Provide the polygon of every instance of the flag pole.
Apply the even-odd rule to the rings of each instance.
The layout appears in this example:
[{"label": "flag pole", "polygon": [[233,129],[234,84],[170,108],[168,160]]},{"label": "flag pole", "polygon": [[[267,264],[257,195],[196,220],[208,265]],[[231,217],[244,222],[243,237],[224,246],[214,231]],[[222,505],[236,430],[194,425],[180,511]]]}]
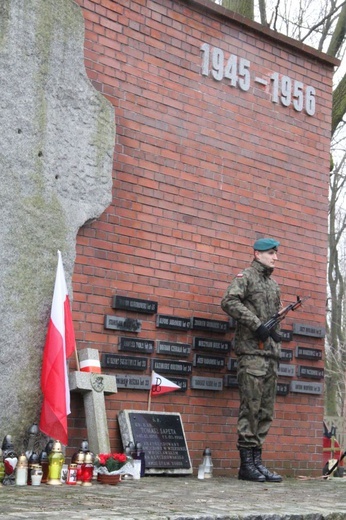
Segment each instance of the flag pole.
[{"label": "flag pole", "polygon": [[75,354],[77,369],[77,371],[80,371],[80,365],[78,355],[76,344],[75,345]]},{"label": "flag pole", "polygon": [[150,411],[151,405],[152,386],[153,372],[152,370],[150,378],[150,387],[148,401],[148,406],[147,411]]}]

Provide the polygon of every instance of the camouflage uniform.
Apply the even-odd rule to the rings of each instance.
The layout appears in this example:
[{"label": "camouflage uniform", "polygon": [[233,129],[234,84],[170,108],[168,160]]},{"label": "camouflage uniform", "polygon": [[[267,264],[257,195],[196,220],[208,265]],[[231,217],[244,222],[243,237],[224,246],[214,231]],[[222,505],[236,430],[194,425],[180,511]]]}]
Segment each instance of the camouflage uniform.
[{"label": "camouflage uniform", "polygon": [[240,402],[238,421],[238,448],[260,448],[267,434],[273,418],[277,376],[278,361],[280,354],[280,343],[276,343],[270,336],[262,345],[254,332],[280,309],[280,293],[278,284],[271,277],[273,269],[262,264],[255,259],[250,266],[241,273],[231,282],[221,303],[222,309],[236,320],[235,345],[235,351],[238,357],[237,375],[239,384]]}]

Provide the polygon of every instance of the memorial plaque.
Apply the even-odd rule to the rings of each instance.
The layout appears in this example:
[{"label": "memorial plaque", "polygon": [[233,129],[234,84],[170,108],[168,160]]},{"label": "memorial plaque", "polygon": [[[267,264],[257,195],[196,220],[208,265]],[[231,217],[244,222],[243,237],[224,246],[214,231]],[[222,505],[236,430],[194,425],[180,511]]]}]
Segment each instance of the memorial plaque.
[{"label": "memorial plaque", "polygon": [[171,381],[181,387],[178,389],[174,392],[186,392],[186,391],[188,388],[188,379],[183,378],[179,378],[170,376],[170,381]]},{"label": "memorial plaque", "polygon": [[229,329],[230,326],[229,321],[225,321],[215,320],[203,318],[196,317],[192,319],[192,328],[196,330],[202,330],[211,332],[222,333],[226,333]]},{"label": "memorial plaque", "polygon": [[212,339],[195,337],[193,341],[193,348],[197,350],[212,351],[216,353],[226,353],[230,352],[231,348],[231,341],[220,341]]},{"label": "memorial plaque", "polygon": [[324,369],[320,368],[313,367],[307,366],[298,366],[298,368],[297,373],[299,377],[302,377],[316,379],[323,379],[324,375]]},{"label": "memorial plaque", "polygon": [[282,342],[288,342],[292,341],[293,332],[292,330],[288,330],[282,329],[281,328],[280,333],[282,340]]},{"label": "memorial plaque", "polygon": [[288,395],[290,388],[290,387],[289,383],[284,383],[278,382],[277,384],[277,388],[276,393],[277,395],[281,395],[285,396]]},{"label": "memorial plaque", "polygon": [[238,383],[237,377],[232,375],[225,375],[224,378],[224,386],[228,388],[238,388],[239,384]]},{"label": "memorial plaque", "polygon": [[156,359],[152,359],[152,370],[156,371],[159,373],[180,374],[187,375],[192,373],[192,363],[183,361],[172,361]]},{"label": "memorial plaque", "polygon": [[236,320],[235,320],[231,317],[230,317],[228,322],[229,326],[230,329],[234,329],[236,326]]},{"label": "memorial plaque", "polygon": [[154,350],[154,341],[129,337],[120,337],[118,347],[119,351],[138,352],[148,354],[152,353]]},{"label": "memorial plaque", "polygon": [[146,370],[148,361],[147,358],[139,357],[125,356],[114,354],[103,354],[101,360],[101,366],[105,368],[110,368],[126,370],[136,370],[141,371]]},{"label": "memorial plaque", "polygon": [[280,358],[280,360],[287,361],[292,361],[293,357],[293,351],[289,349],[281,349]]},{"label": "memorial plaque", "polygon": [[295,368],[297,368],[293,365],[279,363],[278,370],[278,374],[279,376],[290,377],[294,377],[295,375]]},{"label": "memorial plaque", "polygon": [[148,314],[153,314],[157,312],[157,308],[158,306],[157,302],[140,299],[133,298],[117,295],[112,298],[112,308],[117,309],[129,310],[130,311]]},{"label": "memorial plaque", "polygon": [[223,379],[221,378],[206,377],[192,376],[191,379],[191,388],[194,389],[213,391],[221,391],[223,388]]},{"label": "memorial plaque", "polygon": [[144,390],[149,391],[151,387],[151,376],[129,375],[115,374],[118,389],[127,389]]},{"label": "memorial plaque", "polygon": [[225,361],[224,358],[217,357],[198,354],[195,354],[194,357],[193,363],[194,367],[199,368],[210,370],[218,370],[223,369],[225,365]]},{"label": "memorial plaque", "polygon": [[164,315],[157,315],[156,326],[159,328],[163,328],[175,330],[188,330],[192,328],[192,323],[190,318],[183,318],[174,316]]},{"label": "memorial plaque", "polygon": [[296,358],[303,359],[317,360],[321,360],[322,358],[322,350],[318,349],[301,347],[302,346],[297,346],[295,356],[296,354]]},{"label": "memorial plaque", "polygon": [[134,332],[139,332],[141,329],[141,321],[139,320],[128,318],[118,317],[110,315],[106,315],[104,318],[104,325],[105,329],[125,331]]},{"label": "memorial plaque", "polygon": [[188,357],[191,351],[191,348],[189,344],[176,342],[158,341],[157,348],[157,354],[161,354],[184,357]]},{"label": "memorial plaque", "polygon": [[293,323],[293,332],[294,334],[307,336],[313,337],[324,338],[325,336],[325,328],[320,326],[307,325],[303,324],[299,324],[295,323],[294,325]]},{"label": "memorial plaque", "polygon": [[322,394],[323,390],[323,385],[322,383],[318,383],[295,381],[291,381],[290,386],[290,391],[295,393],[312,394]]},{"label": "memorial plaque", "polygon": [[238,360],[233,358],[229,358],[227,365],[227,369],[231,372],[237,372],[237,368]]},{"label": "memorial plaque", "polygon": [[180,414],[176,413],[152,412],[146,412],[131,410],[121,410],[118,415],[119,425],[124,448],[130,442],[141,443],[144,453],[145,451],[146,474],[158,474],[162,473],[175,474],[192,474],[192,466],[189,454],[182,422]]}]

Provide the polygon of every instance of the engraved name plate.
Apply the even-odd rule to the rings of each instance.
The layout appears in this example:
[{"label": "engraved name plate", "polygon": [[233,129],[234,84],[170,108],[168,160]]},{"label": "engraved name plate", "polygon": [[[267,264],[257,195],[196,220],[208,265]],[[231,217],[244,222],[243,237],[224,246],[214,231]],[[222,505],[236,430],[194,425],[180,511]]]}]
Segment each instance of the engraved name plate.
[{"label": "engraved name plate", "polygon": [[141,299],[132,298],[124,296],[117,295],[112,298],[112,308],[117,309],[122,309],[137,312],[149,314],[153,314],[157,312],[158,303],[154,301],[150,301]]},{"label": "engraved name plate", "polygon": [[154,350],[154,341],[142,339],[127,337],[121,337],[119,341],[118,347],[119,351],[135,352],[148,353],[152,353]]},{"label": "engraved name plate", "polygon": [[152,370],[157,371],[158,373],[181,374],[186,375],[192,373],[192,363],[183,361],[172,361],[156,359],[152,359]]},{"label": "engraved name plate", "polygon": [[290,388],[290,387],[289,383],[285,383],[279,382],[277,384],[277,388],[276,393],[277,395],[281,395],[285,396],[288,395]]},{"label": "engraved name plate", "polygon": [[127,389],[144,390],[148,391],[151,387],[151,380],[150,376],[129,375],[115,374],[118,389]]},{"label": "engraved name plate", "polygon": [[320,368],[313,367],[307,366],[298,366],[297,373],[299,377],[302,377],[316,379],[323,379],[324,375],[324,369]]},{"label": "engraved name plate", "polygon": [[293,357],[293,351],[289,349],[281,349],[280,358],[280,360],[287,361],[292,361]]},{"label": "engraved name plate", "polygon": [[194,367],[201,368],[209,370],[213,370],[217,369],[218,370],[224,368],[225,364],[225,362],[224,358],[217,357],[198,354],[194,354],[194,359],[193,361]]},{"label": "engraved name plate", "polygon": [[229,321],[225,321],[215,320],[204,318],[196,317],[192,319],[192,328],[196,330],[203,330],[211,332],[224,333],[228,331],[230,327]]},{"label": "engraved name plate", "polygon": [[323,327],[310,325],[293,323],[293,333],[299,335],[309,336],[313,337],[324,338],[325,336],[325,328]]},{"label": "engraved name plate", "polygon": [[301,347],[302,346],[297,346],[296,349],[296,353],[295,351],[296,358],[303,359],[317,360],[321,360],[322,358],[322,350],[318,349]]},{"label": "engraved name plate", "polygon": [[159,328],[165,328],[175,330],[188,330],[192,328],[192,323],[190,318],[185,318],[167,315],[158,315],[156,321],[156,326]]},{"label": "engraved name plate", "polygon": [[142,371],[146,369],[148,362],[147,358],[139,357],[125,356],[114,354],[102,354],[101,361],[101,366],[106,368],[110,368],[126,370],[137,370]]},{"label": "engraved name plate", "polygon": [[291,381],[290,386],[290,391],[295,393],[312,394],[322,394],[323,390],[323,385],[322,383],[318,383],[295,381]]},{"label": "engraved name plate", "polygon": [[189,344],[176,342],[158,341],[156,350],[158,354],[172,355],[173,356],[188,357],[191,351],[191,348]]},{"label": "engraved name plate", "polygon": [[278,371],[278,375],[281,376],[290,377],[294,377],[295,375],[295,367],[296,366],[287,364],[281,363],[279,363]]},{"label": "engraved name plate", "polygon": [[193,348],[197,350],[206,351],[212,351],[218,353],[226,353],[230,352],[231,348],[231,341],[220,341],[212,339],[195,337],[193,341]]},{"label": "engraved name plate", "polygon": [[196,376],[192,376],[191,379],[191,388],[194,389],[206,390],[217,391],[221,391],[223,388],[223,379],[221,378],[203,377]]},{"label": "engraved name plate", "polygon": [[228,388],[237,388],[239,385],[237,379],[237,377],[232,375],[231,375],[228,374],[224,376],[224,386]]},{"label": "engraved name plate", "polygon": [[104,318],[104,325],[105,329],[125,331],[134,332],[139,332],[141,329],[141,321],[136,319],[119,317],[114,316],[110,315],[106,315]]}]

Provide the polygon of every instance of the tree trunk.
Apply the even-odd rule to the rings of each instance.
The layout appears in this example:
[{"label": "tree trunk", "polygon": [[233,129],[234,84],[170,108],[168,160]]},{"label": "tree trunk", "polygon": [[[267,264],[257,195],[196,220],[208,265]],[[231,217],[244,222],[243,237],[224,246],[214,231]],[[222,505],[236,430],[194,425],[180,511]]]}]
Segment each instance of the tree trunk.
[{"label": "tree trunk", "polygon": [[222,0],[222,6],[235,12],[253,20],[254,20],[254,0]]}]

